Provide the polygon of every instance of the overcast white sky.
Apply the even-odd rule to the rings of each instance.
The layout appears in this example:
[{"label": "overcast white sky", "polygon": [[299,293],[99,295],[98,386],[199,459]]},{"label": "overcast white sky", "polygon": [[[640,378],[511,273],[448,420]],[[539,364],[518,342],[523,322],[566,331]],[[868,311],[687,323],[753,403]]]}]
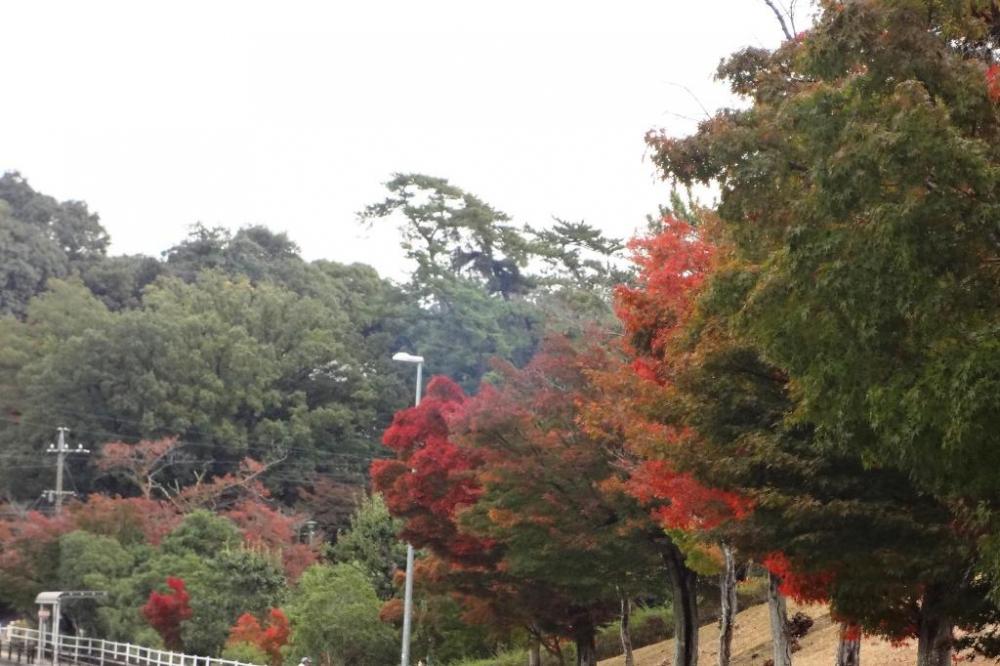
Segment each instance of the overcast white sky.
[{"label": "overcast white sky", "polygon": [[680,0],[596,2],[553,0],[485,2],[475,0],[278,2],[219,1],[124,2],[25,0],[0,4],[3,103],[0,107],[0,170],[20,170],[35,188],[60,198],[85,199],[112,235],[112,252],[157,254],[183,238],[194,221],[236,228],[257,222],[289,233],[307,257],[372,263],[384,274],[399,277],[395,235],[362,230],[353,214],[382,195],[381,185],[394,172],[421,172],[445,177],[523,222],[545,224],[554,216],[586,220],[617,236],[629,236],[667,195],[644,154],[643,134],[652,126],[680,134],[690,131],[704,111],[681,86],[687,86],[709,110],[731,101],[711,76],[720,58],[745,45],[775,46],[781,38],[779,26],[762,0]]}]

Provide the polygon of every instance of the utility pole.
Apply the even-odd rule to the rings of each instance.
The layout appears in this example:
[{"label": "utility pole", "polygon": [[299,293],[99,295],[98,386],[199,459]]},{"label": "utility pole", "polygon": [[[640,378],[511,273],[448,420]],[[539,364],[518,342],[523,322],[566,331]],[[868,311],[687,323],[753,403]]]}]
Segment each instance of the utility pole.
[{"label": "utility pole", "polygon": [[60,426],[57,430],[58,432],[58,440],[56,445],[50,445],[46,452],[51,453],[55,453],[57,457],[56,480],[56,489],[46,491],[43,494],[47,495],[50,502],[54,503],[56,516],[61,512],[64,495],[73,493],[72,492],[63,490],[64,484],[64,471],[66,455],[70,453],[89,454],[90,450],[84,449],[82,445],[78,444],[76,449],[70,449],[66,442],[65,435],[69,432],[68,428]]}]

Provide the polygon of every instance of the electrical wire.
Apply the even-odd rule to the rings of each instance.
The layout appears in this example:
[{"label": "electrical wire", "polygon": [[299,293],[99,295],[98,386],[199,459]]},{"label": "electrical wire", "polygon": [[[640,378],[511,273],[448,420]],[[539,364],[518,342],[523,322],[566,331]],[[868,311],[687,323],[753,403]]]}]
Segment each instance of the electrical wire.
[{"label": "electrical wire", "polygon": [[[89,412],[79,411],[61,407],[51,410],[57,412],[61,411],[68,414],[74,414],[94,419],[112,421],[119,423],[125,423],[141,427],[144,426],[142,422],[130,419],[108,416],[103,416]],[[74,428],[72,432],[103,436],[116,441],[125,437],[120,433],[104,430],[97,430],[85,428]],[[5,420],[17,424],[25,422],[35,425],[53,428],[58,427],[49,422],[44,423],[33,419],[17,418],[6,416],[0,416],[0,420]],[[212,436],[205,432],[196,426],[191,426],[187,429],[201,434],[203,440],[190,440],[184,443],[195,445],[204,445],[204,439]],[[295,451],[309,453],[314,451],[303,447],[281,447],[285,451]],[[264,442],[249,440],[245,443],[266,447],[274,442]]]},{"label": "electrical wire", "polygon": [[[271,442],[264,442],[252,440],[243,440],[234,443],[242,444],[245,451],[250,452],[255,448],[260,449],[275,449],[280,452],[285,453],[296,452],[370,461],[378,458],[378,456],[357,454],[342,452],[326,452],[313,448],[285,446]],[[38,420],[0,416],[0,420],[6,421],[17,425],[26,424],[54,429],[59,427],[50,422],[43,422]],[[216,448],[220,443],[201,440],[174,438],[179,445],[204,448]],[[71,430],[71,432],[81,432],[87,434],[104,435],[111,441],[122,441],[121,433],[80,428]]]}]

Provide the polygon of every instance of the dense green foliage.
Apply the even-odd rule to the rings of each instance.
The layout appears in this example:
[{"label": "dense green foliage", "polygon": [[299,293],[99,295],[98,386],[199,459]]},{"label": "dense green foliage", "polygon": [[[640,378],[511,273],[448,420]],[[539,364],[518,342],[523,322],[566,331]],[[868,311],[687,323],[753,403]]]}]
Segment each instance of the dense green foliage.
[{"label": "dense green foliage", "polygon": [[352,518],[349,529],[339,535],[331,551],[332,556],[337,562],[353,563],[362,569],[370,579],[380,599],[386,600],[392,597],[395,591],[394,576],[396,572],[405,568],[406,558],[406,546],[397,538],[401,525],[399,520],[391,516],[381,495],[375,493],[363,501]]},{"label": "dense green foliage", "polygon": [[721,111],[684,139],[651,134],[649,140],[665,178],[719,186],[718,221],[704,233],[722,250],[690,324],[670,352],[685,359],[671,365],[683,405],[670,417],[699,434],[671,458],[706,481],[749,494],[757,502],[754,514],[730,533],[748,552],[783,551],[770,558],[786,578],[786,588],[807,597],[830,598],[842,618],[875,633],[918,637],[921,664],[947,663],[951,658],[953,624],[971,632],[983,652],[997,649],[989,630],[998,612],[986,594],[998,585],[991,554],[997,482],[1000,302],[995,261],[1000,245],[997,222],[998,103],[995,56],[1000,15],[990,2],[881,1],[823,3],[815,26],[775,51],[746,48],[722,64],[718,73],[747,104]]},{"label": "dense green foliage", "polygon": [[742,328],[761,344],[768,357],[792,373],[801,402],[797,414],[839,434],[858,453],[900,466],[931,488],[976,497],[996,496],[994,435],[997,431],[997,274],[992,264],[997,252],[997,133],[1000,121],[988,78],[995,15],[977,3],[911,2],[828,3],[816,27],[803,39],[772,53],[749,48],[725,63],[718,73],[751,104],[746,110],[722,112],[693,136],[682,140],[654,138],[658,160],[668,174],[686,181],[718,181],[724,194],[718,212],[740,255],[751,267],[744,276]]},{"label": "dense green foliage", "polygon": [[622,244],[586,224],[559,221],[550,229],[540,230],[515,226],[507,215],[443,179],[416,174],[399,174],[386,184],[389,195],[384,201],[368,206],[360,217],[372,224],[398,220],[406,253],[415,266],[410,282],[402,287],[409,296],[424,304],[407,335],[411,346],[427,356],[429,371],[448,376],[470,391],[476,388],[494,356],[522,365],[529,360],[546,332],[576,330],[595,320],[610,320],[609,296],[611,287],[627,275],[617,265]]},{"label": "dense green foliage", "polygon": [[7,314],[23,315],[30,299],[45,288],[47,280],[85,272],[104,259],[109,239],[96,214],[91,213],[83,202],[71,201],[61,202],[33,190],[18,173],[6,173],[0,179],[0,281],[0,315]]},{"label": "dense green foliage", "polygon": [[324,663],[334,666],[380,666],[392,662],[398,648],[393,630],[378,621],[380,603],[373,587],[363,571],[347,563],[333,566],[318,565],[306,570],[287,605],[289,618],[295,628],[292,635],[291,654],[293,658],[310,655]]}]

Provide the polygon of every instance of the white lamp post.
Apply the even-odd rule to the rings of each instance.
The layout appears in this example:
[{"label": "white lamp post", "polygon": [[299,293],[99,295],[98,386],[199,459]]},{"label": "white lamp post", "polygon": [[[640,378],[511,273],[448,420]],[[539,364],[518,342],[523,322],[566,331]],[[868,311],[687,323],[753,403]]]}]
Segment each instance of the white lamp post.
[{"label": "white lamp post", "polygon": [[[407,544],[407,560],[404,593],[404,605],[403,628],[401,658],[401,666],[409,666],[410,654],[410,644],[412,613],[412,599],[414,550],[412,544]],[[415,363],[417,367],[415,398],[415,405],[419,406],[421,397],[422,379],[422,365],[425,358],[398,351],[392,358],[396,362]]]}]

